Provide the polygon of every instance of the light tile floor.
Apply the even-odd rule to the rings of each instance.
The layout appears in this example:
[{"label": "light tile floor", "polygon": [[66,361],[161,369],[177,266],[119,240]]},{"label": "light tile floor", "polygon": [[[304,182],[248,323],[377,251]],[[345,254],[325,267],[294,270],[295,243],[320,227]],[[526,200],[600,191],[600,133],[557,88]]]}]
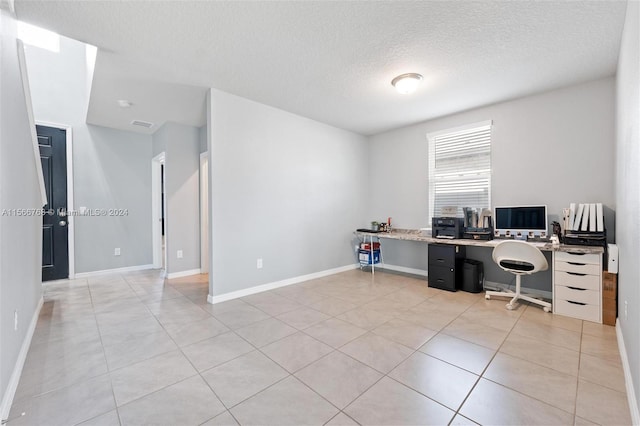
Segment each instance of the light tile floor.
[{"label": "light tile floor", "polygon": [[154,270],[45,284],[44,303],[9,418],[9,425],[150,425],[252,425],[332,425],[471,424],[516,425],[631,424],[615,328],[544,313],[540,308],[526,305],[507,312],[504,300],[485,300],[482,294],[450,293],[428,287],[425,280],[394,274],[355,270],[214,305],[207,304],[207,276],[196,276],[166,281]]}]

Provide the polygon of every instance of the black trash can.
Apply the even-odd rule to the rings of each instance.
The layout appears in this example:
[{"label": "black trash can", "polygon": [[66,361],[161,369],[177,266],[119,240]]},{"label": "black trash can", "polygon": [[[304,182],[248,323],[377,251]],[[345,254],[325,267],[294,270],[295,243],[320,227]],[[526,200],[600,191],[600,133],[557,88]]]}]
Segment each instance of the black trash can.
[{"label": "black trash can", "polygon": [[483,291],[483,283],[484,279],[483,262],[471,259],[465,259],[463,267],[463,280],[461,290],[472,293],[478,293]]}]

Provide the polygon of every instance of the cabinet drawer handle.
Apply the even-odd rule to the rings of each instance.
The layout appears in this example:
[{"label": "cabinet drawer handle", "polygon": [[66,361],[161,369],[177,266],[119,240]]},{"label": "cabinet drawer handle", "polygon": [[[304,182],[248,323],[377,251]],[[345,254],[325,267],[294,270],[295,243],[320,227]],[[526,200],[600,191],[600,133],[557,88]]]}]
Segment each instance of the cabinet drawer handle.
[{"label": "cabinet drawer handle", "polygon": [[587,264],[582,263],[572,262],[567,262],[568,264],[578,266],[584,266]]},{"label": "cabinet drawer handle", "polygon": [[566,252],[569,254],[577,256],[581,256],[585,255],[585,253],[571,252]]},{"label": "cabinet drawer handle", "polygon": [[571,275],[578,276],[586,276],[587,274],[582,273],[568,272],[566,273]]},{"label": "cabinet drawer handle", "polygon": [[567,302],[572,304],[584,306],[586,305],[586,303],[576,302],[567,300]]},{"label": "cabinet drawer handle", "polygon": [[438,262],[444,263],[445,260],[441,258],[435,260]]},{"label": "cabinet drawer handle", "polygon": [[583,288],[571,287],[573,286],[567,286],[567,288],[574,290],[581,291],[585,291],[587,290]]},{"label": "cabinet drawer handle", "polygon": [[442,279],[437,279],[437,282],[444,282],[444,280]]}]

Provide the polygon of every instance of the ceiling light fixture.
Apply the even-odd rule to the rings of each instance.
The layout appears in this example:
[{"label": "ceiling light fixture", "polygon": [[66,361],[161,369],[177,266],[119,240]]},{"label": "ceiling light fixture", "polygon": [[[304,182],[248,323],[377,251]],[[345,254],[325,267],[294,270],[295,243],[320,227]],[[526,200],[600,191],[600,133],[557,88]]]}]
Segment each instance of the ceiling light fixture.
[{"label": "ceiling light fixture", "polygon": [[419,74],[415,73],[407,73],[398,76],[393,79],[391,83],[396,89],[399,93],[404,94],[409,94],[414,92],[419,84],[423,78],[423,76]]},{"label": "ceiling light fixture", "polygon": [[117,102],[120,107],[124,108],[128,108],[132,106],[133,105],[130,101],[126,100],[118,100]]},{"label": "ceiling light fixture", "polygon": [[138,126],[146,128],[150,128],[154,126],[154,123],[149,122],[140,120],[134,120],[130,122],[132,123],[131,124],[135,126]]}]

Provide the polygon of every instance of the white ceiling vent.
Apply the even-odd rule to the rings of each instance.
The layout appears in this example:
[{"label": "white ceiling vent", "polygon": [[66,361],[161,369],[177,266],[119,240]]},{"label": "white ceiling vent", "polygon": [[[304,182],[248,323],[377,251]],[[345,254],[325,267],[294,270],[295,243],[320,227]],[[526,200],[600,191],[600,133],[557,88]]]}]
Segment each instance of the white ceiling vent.
[{"label": "white ceiling vent", "polygon": [[139,126],[147,128],[149,128],[153,127],[154,123],[138,120],[133,120],[131,123],[132,125]]}]

